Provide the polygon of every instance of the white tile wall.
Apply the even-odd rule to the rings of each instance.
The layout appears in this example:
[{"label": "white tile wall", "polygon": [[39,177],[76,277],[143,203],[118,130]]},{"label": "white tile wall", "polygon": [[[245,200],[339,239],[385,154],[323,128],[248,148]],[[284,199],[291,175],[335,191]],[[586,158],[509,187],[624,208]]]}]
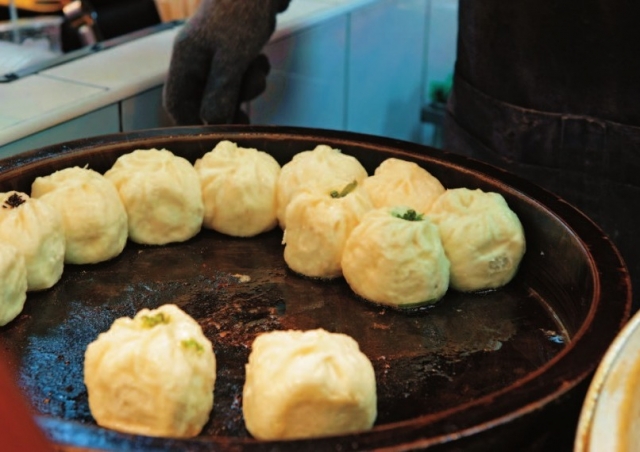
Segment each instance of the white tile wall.
[{"label": "white tile wall", "polygon": [[123,100],[120,104],[121,131],[125,132],[137,130],[172,126],[172,121],[162,106],[162,87],[158,87]]},{"label": "white tile wall", "polygon": [[342,15],[300,32],[273,41],[265,49],[272,66],[266,92],[253,102],[250,109],[251,122],[255,124],[270,124],[339,129],[344,127],[347,24],[347,17]]},{"label": "white tile wall", "polygon": [[420,112],[422,104],[422,85],[424,69],[425,41],[425,31],[427,16],[427,0],[384,0],[357,10],[351,14],[348,90],[346,130],[416,141],[420,140]]},{"label": "white tile wall", "polygon": [[[429,102],[430,89],[434,83],[443,82],[452,76],[455,64],[458,24],[457,18],[459,0],[430,0],[430,5],[427,40],[426,61],[427,67],[423,94],[425,101]],[[442,145],[441,128],[439,124],[424,124],[422,128],[422,143],[438,147]]]}]

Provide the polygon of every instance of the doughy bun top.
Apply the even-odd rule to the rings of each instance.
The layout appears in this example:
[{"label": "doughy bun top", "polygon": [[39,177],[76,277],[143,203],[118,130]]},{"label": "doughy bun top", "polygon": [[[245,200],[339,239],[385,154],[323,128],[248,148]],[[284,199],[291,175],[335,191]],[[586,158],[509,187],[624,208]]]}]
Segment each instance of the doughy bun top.
[{"label": "doughy bun top", "polygon": [[47,176],[36,178],[32,185],[32,197],[45,201],[57,210],[62,217],[66,241],[65,262],[76,264],[85,264],[105,261],[119,255],[125,246],[128,234],[126,211],[115,185],[101,174],[88,168],[70,167],[53,173]]},{"label": "doughy bun top", "polygon": [[421,214],[405,206],[395,206],[376,209],[370,211],[364,215],[359,225],[354,228],[345,245],[342,260],[343,273],[350,286],[358,295],[372,302],[399,307],[407,307],[435,303],[443,297],[447,290],[449,282],[449,265],[439,235],[437,226]]},{"label": "doughy bun top", "polygon": [[276,211],[276,198],[277,182],[280,172],[280,165],[270,154],[253,148],[243,148],[229,141],[221,141],[213,149],[197,160],[194,166],[200,179],[205,207],[204,226],[225,234],[242,237],[250,237],[274,228],[277,224]]},{"label": "doughy bun top", "polygon": [[32,184],[31,191],[32,197],[40,197],[52,191],[68,187],[76,187],[87,188],[87,184],[92,184],[105,190],[113,190],[113,193],[117,193],[112,183],[105,179],[103,175],[89,168],[88,167],[71,167],[56,171],[46,176],[37,177]]},{"label": "doughy bun top", "polygon": [[165,149],[137,150],[119,157],[112,167],[104,175],[114,183],[127,210],[129,226],[129,236],[132,241],[143,244],[161,245],[173,242],[180,242],[190,239],[200,231],[203,222],[204,210],[201,188],[197,173],[189,161]]},{"label": "doughy bun top", "polygon": [[437,197],[444,193],[445,188],[437,178],[416,163],[394,158],[389,158],[382,162],[376,169],[374,173],[363,181],[363,186],[369,194],[376,208],[404,205],[411,206],[419,212],[427,212]]},{"label": "doughy bun top", "polygon": [[356,341],[347,335],[317,329],[306,331],[275,331],[261,334],[254,340],[246,369],[246,379],[243,394],[243,412],[248,431],[257,439],[283,439],[316,437],[360,431],[371,428],[377,415],[377,399],[375,375],[371,362],[360,350]]},{"label": "doughy bun top", "polygon": [[296,154],[289,162],[283,165],[278,182],[278,198],[277,215],[280,226],[284,229],[286,225],[286,208],[296,194],[305,189],[318,190],[329,192],[337,187],[342,187],[354,181],[360,184],[368,175],[366,170],[355,157],[344,154],[339,150],[325,145],[318,145],[315,149]]}]

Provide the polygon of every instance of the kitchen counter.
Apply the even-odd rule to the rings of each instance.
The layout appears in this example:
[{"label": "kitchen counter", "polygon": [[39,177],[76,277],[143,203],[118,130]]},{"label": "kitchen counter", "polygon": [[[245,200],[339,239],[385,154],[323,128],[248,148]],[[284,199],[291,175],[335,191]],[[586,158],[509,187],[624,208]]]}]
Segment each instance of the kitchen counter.
[{"label": "kitchen counter", "polygon": [[[170,59],[173,40],[181,25],[177,24],[167,29],[134,40],[7,83],[0,83],[0,158],[24,151],[23,147],[5,146],[25,137],[31,136],[49,128],[63,124],[91,113],[90,122],[105,124],[102,133],[118,132],[118,121],[105,114],[101,115],[104,110],[116,106],[118,102],[163,84]],[[373,3],[380,0],[294,0],[286,11],[277,17],[277,28],[270,41],[275,42],[292,34]],[[38,147],[52,142],[45,140],[34,140],[32,147]],[[75,128],[87,126],[79,123]]]}]

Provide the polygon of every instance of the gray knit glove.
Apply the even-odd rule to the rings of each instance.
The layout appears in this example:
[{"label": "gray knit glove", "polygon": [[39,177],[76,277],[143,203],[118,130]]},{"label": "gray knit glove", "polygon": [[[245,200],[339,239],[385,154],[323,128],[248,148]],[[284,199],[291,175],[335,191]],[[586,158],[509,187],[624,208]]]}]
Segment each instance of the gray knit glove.
[{"label": "gray knit glove", "polygon": [[264,90],[269,69],[268,59],[260,53],[275,29],[276,15],[288,7],[290,0],[203,0],[197,10],[180,31],[175,40],[168,74],[164,89],[164,106],[177,125],[224,124],[248,121],[240,108],[240,103],[256,98]]}]

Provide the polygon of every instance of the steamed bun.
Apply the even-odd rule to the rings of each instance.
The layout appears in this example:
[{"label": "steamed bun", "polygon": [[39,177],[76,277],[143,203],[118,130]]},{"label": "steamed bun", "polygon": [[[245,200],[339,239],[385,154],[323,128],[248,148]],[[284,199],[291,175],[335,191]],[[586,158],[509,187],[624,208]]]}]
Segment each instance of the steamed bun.
[{"label": "steamed bun", "polygon": [[304,192],[296,196],[289,205],[286,212],[286,226],[283,239],[285,245],[284,254],[285,261],[292,270],[305,276],[323,278],[334,278],[342,275],[341,264],[342,253],[346,239],[365,213],[373,208],[368,195],[362,188],[356,186],[341,197],[342,186],[332,194],[327,192]]},{"label": "steamed bun", "polygon": [[0,242],[0,326],[4,326],[18,316],[22,310],[26,301],[27,287],[27,271],[25,261],[21,253],[12,245]]},{"label": "steamed bun", "polygon": [[353,291],[364,299],[377,303],[397,307],[408,307],[425,304],[433,304],[443,297],[449,286],[449,265],[436,225],[414,210],[405,207],[378,208],[367,213],[351,233],[346,242],[342,257],[342,268],[344,277]]},{"label": "steamed bun", "polygon": [[347,335],[317,329],[309,331],[275,331],[261,334],[254,340],[246,369],[246,377],[243,393],[243,411],[246,428],[256,439],[271,440],[318,437],[362,431],[372,428],[377,414],[377,401],[375,376],[372,364],[360,350],[357,342]]},{"label": "steamed bun", "polygon": [[242,148],[229,141],[221,141],[215,148],[196,161],[194,166],[200,178],[204,204],[204,227],[229,235],[243,237],[250,237],[272,229],[277,225],[276,210],[276,194],[277,182],[280,171],[280,165],[271,155],[253,148]]},{"label": "steamed bun", "polygon": [[142,309],[133,319],[124,317],[116,320],[107,332],[102,333],[86,348],[84,364],[84,379],[88,394],[89,408],[98,425],[122,432],[162,437],[192,437],[198,434],[208,419],[212,408],[216,373],[216,361],[211,342],[204,335],[201,328],[196,321],[175,305],[168,304],[154,310]]},{"label": "steamed bun", "polygon": [[388,158],[377,167],[374,173],[363,181],[363,186],[371,198],[375,207],[412,206],[417,212],[427,212],[432,203],[446,190],[440,181],[425,169],[415,163],[395,158]]},{"label": "steamed bun", "polygon": [[305,190],[329,192],[337,186],[342,187],[354,181],[360,184],[368,175],[366,170],[355,157],[344,154],[339,150],[325,145],[318,145],[313,150],[305,151],[298,153],[287,163],[282,166],[277,185],[277,218],[282,229],[286,229],[286,210],[289,203],[296,195]]},{"label": "steamed bun", "polygon": [[201,188],[197,172],[189,161],[165,149],[136,150],[120,156],[112,167],[104,174],[116,187],[125,207],[128,218],[128,235],[133,242],[150,245],[163,245],[169,243],[185,241],[195,236],[201,229],[204,212]]},{"label": "steamed bun", "polygon": [[90,264],[108,260],[120,254],[126,245],[128,233],[126,212],[117,190],[111,181],[99,173],[88,168],[72,167],[57,171],[47,176],[36,178],[32,185],[31,196],[42,200],[52,206],[61,214],[66,243],[65,262],[75,264]]},{"label": "steamed bun", "polygon": [[62,219],[59,213],[50,205],[40,200],[21,192],[12,191],[0,194],[0,242],[12,243],[24,257],[27,270],[28,291],[48,289],[60,280],[64,269],[65,240]]},{"label": "steamed bun", "polygon": [[497,288],[507,284],[516,273],[526,247],[523,227],[517,215],[510,209],[502,195],[492,192],[485,192],[479,189],[457,188],[448,190],[436,200],[429,213],[430,217],[438,226],[446,254],[451,263],[451,287],[457,290],[466,292]]}]

